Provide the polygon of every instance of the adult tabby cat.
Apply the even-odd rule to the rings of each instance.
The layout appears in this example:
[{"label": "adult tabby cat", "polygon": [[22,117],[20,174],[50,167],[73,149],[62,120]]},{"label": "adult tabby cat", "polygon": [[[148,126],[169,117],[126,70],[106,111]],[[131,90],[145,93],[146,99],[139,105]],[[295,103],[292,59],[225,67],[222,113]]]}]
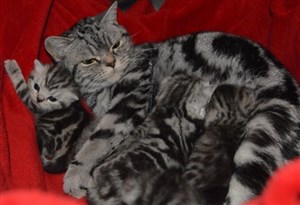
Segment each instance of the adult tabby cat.
[{"label": "adult tabby cat", "polygon": [[[233,156],[243,135],[244,127],[254,112],[256,102],[255,93],[252,89],[225,84],[219,86],[215,89],[209,102],[205,107],[204,132],[202,136],[196,141],[193,147],[191,156],[182,164],[183,170],[183,175],[181,174],[182,170],[168,169],[163,168],[159,170],[155,170],[155,162],[149,172],[141,175],[140,170],[133,168],[126,167],[128,177],[124,181],[118,189],[114,187],[105,190],[120,190],[121,204],[134,205],[142,204],[146,205],[157,204],[222,204],[226,195],[229,182],[233,169]],[[167,78],[169,84],[164,84],[164,92],[169,94],[162,96],[162,99],[173,103],[164,104],[164,108],[158,106],[157,109],[169,109],[168,106],[175,104],[174,101],[179,104],[187,102],[194,102],[192,103],[187,103],[185,109],[176,108],[183,113],[192,106],[198,106],[198,99],[193,96],[201,96],[197,89],[200,84],[194,83],[193,78],[175,76],[172,78]],[[114,173],[120,172],[125,168],[124,164],[119,166],[116,165],[123,162],[115,160],[113,168],[105,169],[113,173],[113,177],[103,177],[108,175],[98,174],[97,179],[101,177],[104,182],[96,187],[102,187],[101,184],[105,184],[107,186],[115,181],[120,181],[117,176],[125,177],[121,174],[117,175]],[[160,122],[154,123],[152,121],[148,127],[155,128],[157,133],[162,132],[167,129],[163,126],[152,126],[161,124],[161,121],[166,122],[171,120],[166,116],[161,113],[160,118],[149,118]],[[184,141],[184,135],[177,135],[170,137],[164,132],[159,139],[169,145],[173,143],[167,143],[168,139]],[[125,151],[119,160],[139,163],[135,156],[125,160],[125,155],[129,153]],[[178,127],[185,125],[178,122],[177,126],[171,126],[167,128],[175,133]],[[143,136],[142,141],[146,138],[150,138],[152,143],[157,140],[157,144],[162,145],[154,136]],[[189,121],[190,117],[185,117],[180,119]],[[98,201],[93,204],[104,204]],[[147,153],[147,145],[143,153]],[[150,159],[144,158],[143,163]],[[106,180],[113,178],[112,182]],[[182,150],[178,146],[176,150]],[[119,204],[111,202],[107,204]],[[101,193],[96,191],[94,194]],[[152,154],[152,157],[158,156]]]},{"label": "adult tabby cat", "polygon": [[12,82],[16,92],[23,102],[34,115],[38,146],[43,167],[48,172],[53,173],[57,173],[65,171],[74,155],[73,151],[77,141],[84,127],[89,120],[88,115],[79,102],[79,92],[78,87],[74,82],[69,72],[58,65],[43,65],[36,59],[34,63],[34,68],[31,72],[28,79],[28,84],[25,80],[20,68],[15,60],[8,60],[4,62],[6,70]]},{"label": "adult tabby cat", "polygon": [[[85,188],[89,186],[90,174],[95,163],[100,160],[114,147],[134,128],[144,120],[149,103],[149,96],[157,94],[153,88],[159,87],[163,79],[177,71],[184,70],[190,75],[199,77],[210,82],[216,86],[225,83],[254,89],[260,102],[257,106],[257,111],[246,126],[242,141],[234,156],[234,172],[231,178],[226,203],[231,204],[239,204],[259,194],[273,171],[291,159],[299,155],[300,146],[299,131],[299,86],[284,67],[266,50],[252,41],[228,34],[217,32],[207,32],[177,37],[163,42],[146,45],[132,45],[128,32],[116,21],[116,2],[103,14],[82,21],[62,37],[58,36],[48,37],[45,43],[46,48],[56,61],[63,63],[72,73],[88,103],[95,110],[102,110],[101,114],[103,117],[99,124],[98,129],[83,146],[68,169],[64,179],[64,191],[76,197],[85,196]],[[141,62],[152,62],[154,66],[147,66]],[[151,56],[149,53],[157,54]],[[154,50],[144,50],[149,48]]]}]

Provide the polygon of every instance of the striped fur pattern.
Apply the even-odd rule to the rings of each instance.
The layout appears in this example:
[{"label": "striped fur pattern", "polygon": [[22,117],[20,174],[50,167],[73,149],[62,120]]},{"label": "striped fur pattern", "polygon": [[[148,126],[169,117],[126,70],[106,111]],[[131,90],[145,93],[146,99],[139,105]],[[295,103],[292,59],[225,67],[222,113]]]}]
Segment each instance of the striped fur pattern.
[{"label": "striped fur pattern", "polygon": [[155,205],[159,204],[170,205],[196,205],[203,204],[198,199],[197,194],[194,190],[181,176],[178,170],[158,170],[146,172],[142,175],[138,174],[133,174],[128,177],[124,182],[121,189],[121,200],[123,204],[130,205]]},{"label": "striped fur pattern", "polygon": [[191,186],[200,198],[202,204],[223,204],[228,189],[229,181],[234,170],[233,157],[243,137],[246,124],[254,113],[257,102],[256,99],[255,91],[249,88],[236,86],[227,84],[224,84],[217,87],[214,91],[209,102],[206,107],[204,124],[205,128],[204,134],[196,141],[183,174],[183,180]]},{"label": "striped fur pattern", "polygon": [[19,97],[28,108],[34,114],[38,146],[39,146],[41,160],[44,168],[47,172],[54,173],[62,172],[66,170],[74,154],[73,150],[82,130],[89,120],[89,118],[79,101],[79,91],[77,86],[74,82],[69,72],[58,65],[43,65],[36,59],[34,63],[34,68],[30,74],[27,83],[26,82],[20,68],[15,60],[7,60],[5,63],[5,67],[8,74]]},{"label": "striped fur pattern", "polygon": [[[79,85],[81,94],[94,114],[96,126],[93,133],[79,151],[66,173],[64,179],[64,191],[71,194],[76,197],[81,197],[85,195],[85,188],[89,186],[90,177],[89,173],[96,162],[102,158],[119,144],[132,130],[143,122],[151,107],[153,86],[152,85],[152,46],[144,45],[137,47],[133,46],[130,37],[125,29],[116,25],[107,30],[107,29],[94,23],[96,22],[89,20],[82,27],[76,26],[68,32],[68,36],[78,42],[74,44],[68,37],[51,37],[46,40],[45,44],[48,51],[53,56],[55,60],[60,62],[67,67],[74,77],[75,82]],[[111,25],[115,20],[106,15],[102,19],[103,24]],[[67,48],[71,58],[64,58],[63,56]],[[98,35],[98,31],[100,34],[104,32],[108,35]],[[79,56],[75,53],[79,51],[82,52]],[[61,47],[60,51],[56,52],[58,47]],[[117,12],[113,8],[111,11]],[[65,46],[65,44],[70,44],[70,46]],[[61,57],[65,59],[62,62]]]},{"label": "striped fur pattern", "polygon": [[[160,86],[163,79],[179,71],[184,71],[189,75],[201,78],[216,86],[223,84],[229,84],[248,87],[255,90],[258,102],[255,113],[247,123],[243,135],[243,139],[234,155],[234,172],[230,180],[226,203],[234,205],[243,203],[260,193],[268,179],[277,168],[299,155],[300,146],[299,131],[299,86],[284,67],[265,49],[259,45],[249,40],[229,34],[217,32],[206,32],[177,37],[158,43],[152,43],[156,55],[150,56],[145,54],[146,45],[132,45],[128,33],[116,20],[116,4],[113,4],[105,13],[81,23],[63,37],[50,37],[46,39],[46,48],[56,61],[61,62],[72,72],[82,91],[85,91],[88,104],[103,117],[98,126],[99,131],[88,140],[76,156],[76,160],[69,168],[64,181],[65,192],[77,197],[85,196],[85,188],[92,184],[91,174],[92,166],[123,139],[120,134],[127,133],[139,123],[134,124],[134,119],[141,123],[146,113],[140,114],[149,104],[141,109],[135,101],[127,102],[124,97],[132,92],[135,93],[135,99],[139,99],[154,94],[155,88]],[[126,86],[124,79],[127,83],[134,82],[138,79],[140,83],[145,82],[152,83],[154,88],[149,88],[137,93],[135,89],[143,87],[138,83],[133,86]],[[147,60],[153,61],[152,69],[148,69],[140,63]],[[136,68],[144,69],[143,74],[150,72],[146,75],[131,75]],[[111,96],[117,92],[112,92],[108,87],[118,85],[118,95]],[[122,109],[116,105],[123,101]],[[135,110],[134,114],[128,114],[128,110]],[[102,82],[103,77],[110,81]],[[105,95],[111,97],[106,99]]]},{"label": "striped fur pattern", "polygon": [[[126,203],[127,199],[121,200],[123,192],[126,188],[125,181],[129,180],[135,175],[146,175],[151,169],[154,173],[166,170],[174,173],[174,177],[184,169],[188,156],[196,140],[203,131],[204,106],[208,101],[213,89],[208,83],[200,79],[185,75],[180,72],[175,74],[164,81],[157,97],[157,106],[141,126],[130,134],[129,140],[126,140],[104,160],[100,161],[94,168],[93,175],[93,188],[88,188],[88,194],[89,204],[98,204],[117,205]],[[157,202],[170,200],[170,202],[165,204],[179,204],[187,200],[182,193],[169,192],[170,199],[166,198],[152,197],[147,194],[144,196],[127,196],[138,199],[128,204],[160,204]],[[176,184],[171,179],[167,183]],[[163,177],[159,175],[153,177]],[[183,189],[178,187],[173,189]],[[177,199],[176,195],[181,196]],[[149,183],[149,189],[152,184]],[[154,182],[153,186],[158,183]],[[166,187],[171,185],[166,184]],[[185,190],[186,193],[190,191]],[[194,199],[188,199],[193,201]]]},{"label": "striped fur pattern", "polygon": [[[182,164],[183,170],[179,168],[167,168],[154,169],[155,165],[161,161],[158,157],[149,172],[144,170],[142,175],[140,170],[136,170],[135,166],[122,170],[125,166],[117,166],[116,162],[111,168],[106,170],[105,180],[113,178],[110,182],[101,181],[102,184],[114,184],[115,181],[124,181],[119,189],[120,193],[121,202],[112,202],[112,199],[108,204],[120,204],[135,205],[142,204],[146,205],[165,204],[200,204],[207,205],[222,204],[226,195],[230,178],[233,172],[233,156],[241,139],[244,126],[251,117],[256,104],[255,93],[252,89],[225,84],[218,86],[214,91],[207,105],[205,105],[204,134],[194,143],[191,156],[185,159]],[[165,102],[164,107],[166,108],[180,100],[186,103],[187,96],[191,94],[190,90],[196,91],[197,85],[195,86],[191,77],[187,76],[179,78],[175,75],[173,79],[168,78],[168,83],[163,85],[166,95],[162,96]],[[152,149],[152,154],[148,151],[148,155],[152,156],[160,156],[157,150]],[[136,159],[131,158],[127,161],[139,163]],[[173,135],[173,141],[183,136]],[[103,202],[93,200],[93,204],[103,204]],[[174,134],[177,127],[172,125],[169,130],[174,129]],[[196,101],[193,102],[198,105],[205,101]],[[105,190],[119,190],[114,187],[109,188]],[[189,94],[185,96],[178,88]],[[167,129],[161,125],[157,130],[163,129]],[[202,119],[203,110],[201,110],[200,118]],[[144,127],[153,128],[152,124]],[[107,176],[109,173],[114,173],[113,176]],[[200,97],[202,92],[196,92]],[[172,161],[166,160],[166,165]],[[116,178],[116,176],[122,177],[122,180]],[[95,187],[104,187],[99,184]],[[188,83],[190,87],[183,86]],[[103,173],[96,178],[104,176]],[[93,193],[101,193],[98,190]],[[145,148],[143,153],[147,153]],[[124,172],[128,173],[126,175],[122,174]],[[202,91],[205,91],[202,86]]]}]

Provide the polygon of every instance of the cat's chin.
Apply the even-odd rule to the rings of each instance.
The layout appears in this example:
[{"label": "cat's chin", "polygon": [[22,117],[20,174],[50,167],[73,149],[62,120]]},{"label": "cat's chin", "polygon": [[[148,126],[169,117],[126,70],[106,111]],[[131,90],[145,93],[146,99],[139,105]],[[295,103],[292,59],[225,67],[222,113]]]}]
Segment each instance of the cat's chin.
[{"label": "cat's chin", "polygon": [[113,84],[120,80],[122,76],[121,76],[119,72],[114,72],[108,80],[111,84]]},{"label": "cat's chin", "polygon": [[68,163],[65,156],[60,157],[49,160],[42,156],[41,155],[42,165],[44,170],[49,173],[56,174],[65,172],[67,169]]}]

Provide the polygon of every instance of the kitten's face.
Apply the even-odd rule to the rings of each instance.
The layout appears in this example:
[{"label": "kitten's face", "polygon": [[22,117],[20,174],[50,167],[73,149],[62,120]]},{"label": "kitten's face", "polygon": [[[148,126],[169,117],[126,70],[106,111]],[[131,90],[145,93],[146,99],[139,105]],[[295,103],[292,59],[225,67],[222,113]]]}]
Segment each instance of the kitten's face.
[{"label": "kitten's face", "polygon": [[117,24],[116,17],[116,9],[113,5],[104,15],[90,18],[84,25],[80,26],[77,25],[66,37],[51,37],[47,38],[45,44],[46,48],[56,61],[63,61],[67,68],[73,73],[76,83],[83,87],[88,87],[90,90],[97,89],[113,84],[125,75],[126,70],[125,69],[132,58],[133,53],[131,40],[126,30],[121,26]]},{"label": "kitten's face", "polygon": [[[56,69],[51,67],[48,65],[44,65],[35,60],[35,66],[29,77],[28,82],[30,95],[34,104],[38,107],[40,112],[44,113],[52,111],[57,110],[70,106],[73,102],[78,100],[79,98],[75,88],[70,83],[70,87],[64,87],[63,85],[72,79],[69,77],[71,79],[62,79],[66,82],[62,82],[54,76],[53,77],[54,72],[49,72],[49,69]],[[59,78],[63,76],[58,76]]]},{"label": "kitten's face", "polygon": [[45,170],[50,173],[60,173],[66,171],[67,168],[69,164],[72,159],[72,152],[73,150],[71,146],[75,145],[74,144],[74,140],[69,137],[72,135],[65,135],[63,140],[60,136],[53,136],[45,138],[46,135],[41,134],[43,133],[38,133],[38,141],[41,159],[44,170]]}]

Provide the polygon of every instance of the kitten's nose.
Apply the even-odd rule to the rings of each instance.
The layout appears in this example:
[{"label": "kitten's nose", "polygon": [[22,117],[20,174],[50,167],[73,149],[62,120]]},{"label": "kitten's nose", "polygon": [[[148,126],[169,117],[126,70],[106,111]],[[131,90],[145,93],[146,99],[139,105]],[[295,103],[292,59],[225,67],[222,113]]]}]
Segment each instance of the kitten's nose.
[{"label": "kitten's nose", "polygon": [[45,99],[45,97],[41,95],[38,95],[37,98],[37,102],[39,103],[44,101]]},{"label": "kitten's nose", "polygon": [[103,59],[106,65],[114,68],[115,67],[115,63],[116,61],[114,56],[112,55],[114,54],[107,54],[104,59]]},{"label": "kitten's nose", "polygon": [[48,160],[52,160],[53,158],[53,156],[49,155],[45,155],[45,158]]}]

